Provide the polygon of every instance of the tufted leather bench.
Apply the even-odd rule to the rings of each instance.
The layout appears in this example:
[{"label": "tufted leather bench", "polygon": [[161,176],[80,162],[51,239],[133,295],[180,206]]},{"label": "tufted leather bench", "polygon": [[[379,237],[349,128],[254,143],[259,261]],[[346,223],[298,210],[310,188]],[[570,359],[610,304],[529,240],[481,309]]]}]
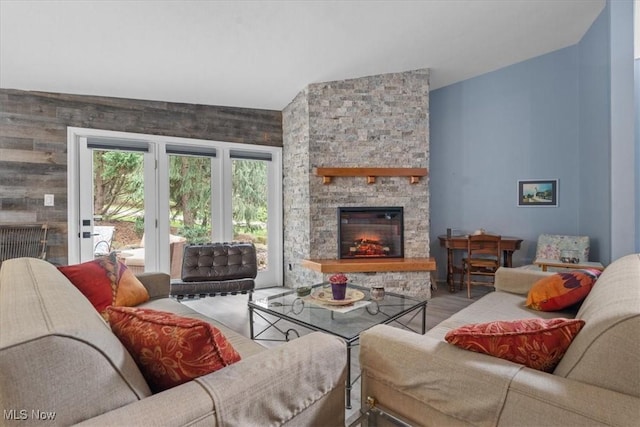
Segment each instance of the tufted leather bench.
[{"label": "tufted leather bench", "polygon": [[255,246],[251,243],[229,242],[185,246],[180,279],[175,279],[171,281],[170,295],[179,299],[187,298],[243,293],[241,294],[251,293],[255,287],[254,280],[257,274],[257,262]]}]

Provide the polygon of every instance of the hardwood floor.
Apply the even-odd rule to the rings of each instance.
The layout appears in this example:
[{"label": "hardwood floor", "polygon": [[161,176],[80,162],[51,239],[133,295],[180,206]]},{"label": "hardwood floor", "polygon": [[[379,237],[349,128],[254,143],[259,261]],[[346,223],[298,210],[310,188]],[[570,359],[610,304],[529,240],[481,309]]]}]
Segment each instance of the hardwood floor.
[{"label": "hardwood floor", "polygon": [[[247,337],[250,336],[249,322],[247,306],[248,295],[237,295],[233,296],[213,297],[183,301],[184,304],[203,314],[216,319],[231,329]],[[427,306],[426,329],[430,329],[456,312],[466,307],[493,289],[485,286],[472,286],[472,299],[467,299],[466,290],[459,290],[454,293],[450,293],[446,284],[441,284],[432,294]],[[360,383],[358,379],[352,386],[352,408],[346,410],[346,419],[350,421],[356,418],[360,405]],[[359,370],[359,347],[355,346],[352,351],[352,380],[357,377]],[[254,326],[258,331],[267,325],[265,321],[256,316]],[[266,347],[280,346],[283,342],[269,341],[258,341]],[[264,338],[279,339],[277,331],[265,333]],[[415,330],[420,330],[419,319],[415,318],[409,325]],[[261,289],[261,292],[271,292],[276,293],[281,292],[284,288],[275,288]],[[304,333],[299,327],[299,332]]]}]

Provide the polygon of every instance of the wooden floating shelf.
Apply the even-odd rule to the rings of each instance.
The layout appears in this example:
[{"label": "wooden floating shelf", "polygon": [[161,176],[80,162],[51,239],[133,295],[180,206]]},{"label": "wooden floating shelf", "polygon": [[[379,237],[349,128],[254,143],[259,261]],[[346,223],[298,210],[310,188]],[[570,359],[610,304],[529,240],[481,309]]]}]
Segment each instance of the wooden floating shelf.
[{"label": "wooden floating shelf", "polygon": [[324,273],[345,273],[368,272],[412,271],[436,271],[436,263],[434,258],[428,258],[387,258],[365,259],[306,259],[302,261],[302,266],[317,272]]},{"label": "wooden floating shelf", "polygon": [[323,184],[330,184],[333,177],[366,177],[367,183],[372,184],[376,182],[376,177],[383,176],[393,176],[408,177],[411,184],[419,183],[421,177],[427,176],[428,173],[426,168],[373,168],[351,167],[318,167],[313,169],[316,176],[321,176],[323,180]]}]

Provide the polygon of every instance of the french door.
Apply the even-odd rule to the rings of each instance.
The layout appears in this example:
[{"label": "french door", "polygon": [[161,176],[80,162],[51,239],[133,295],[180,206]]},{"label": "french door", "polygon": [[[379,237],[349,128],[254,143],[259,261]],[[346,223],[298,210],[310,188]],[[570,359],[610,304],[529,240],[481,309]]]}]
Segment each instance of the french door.
[{"label": "french door", "polygon": [[257,287],[282,285],[282,261],[281,150],[277,148],[76,128],[68,128],[69,198],[69,264],[82,262],[115,250],[124,262],[135,271],[164,271],[175,277],[180,273],[179,265],[184,244],[241,240],[254,242],[258,251],[259,271],[256,283]]}]

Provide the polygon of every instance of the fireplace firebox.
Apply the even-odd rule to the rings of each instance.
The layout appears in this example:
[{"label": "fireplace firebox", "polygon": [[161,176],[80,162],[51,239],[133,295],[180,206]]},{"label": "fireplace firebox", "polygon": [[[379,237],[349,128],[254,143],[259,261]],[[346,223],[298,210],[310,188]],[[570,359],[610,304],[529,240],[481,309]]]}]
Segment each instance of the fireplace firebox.
[{"label": "fireplace firebox", "polygon": [[338,255],[339,259],[362,258],[404,258],[403,223],[403,207],[338,207]]}]

